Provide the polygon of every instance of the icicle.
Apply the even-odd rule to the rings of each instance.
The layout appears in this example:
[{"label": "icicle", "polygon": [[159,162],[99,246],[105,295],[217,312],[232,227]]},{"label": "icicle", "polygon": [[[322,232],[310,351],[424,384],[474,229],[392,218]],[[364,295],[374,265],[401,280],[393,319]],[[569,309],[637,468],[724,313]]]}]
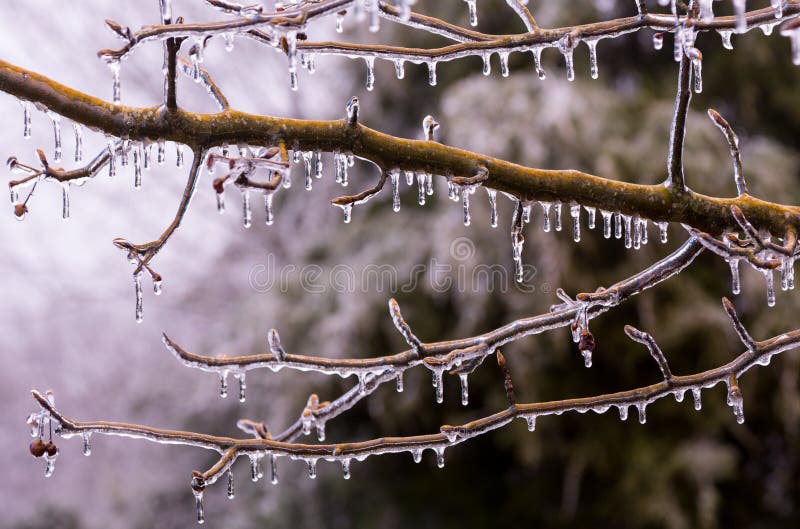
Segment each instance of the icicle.
[{"label": "icicle", "polygon": [[243,226],[246,228],[251,228],[252,214],[250,202],[249,189],[245,188],[242,188],[243,219]]},{"label": "icicle", "polygon": [[484,53],[482,56],[483,64],[483,68],[482,72],[484,76],[489,76],[491,73],[491,53]]},{"label": "icicle", "polygon": [[666,222],[658,222],[656,223],[659,229],[660,235],[660,239],[661,243],[667,243],[668,239],[668,223]]},{"label": "icicle", "polygon": [[130,145],[130,141],[127,139],[122,139],[120,146],[120,157],[121,165],[124,167],[128,166],[128,153]]},{"label": "icicle", "polygon": [[336,13],[335,25],[335,29],[337,33],[343,33],[344,29],[343,30],[344,11],[340,11]]},{"label": "icicle", "polygon": [[747,30],[746,11],[746,0],[733,0],[733,4],[735,16],[735,27],[737,33],[743,33]]},{"label": "icicle", "polygon": [[224,196],[223,193],[215,193],[216,195],[217,210],[219,214],[223,214],[225,210]]},{"label": "icicle", "polygon": [[23,137],[28,140],[31,136],[31,106],[30,102],[26,101],[19,101],[23,109],[23,119],[24,123],[23,132]]},{"label": "icicle", "polygon": [[380,22],[378,2],[380,0],[371,0],[371,2],[367,5],[365,1],[365,4],[370,16],[368,29],[371,33],[375,33],[379,31],[380,27]]},{"label": "icicle", "polygon": [[465,187],[462,191],[463,220],[464,226],[469,226],[471,223],[471,218],[469,206],[469,197],[472,192],[472,187]]},{"label": "icicle", "polygon": [[528,431],[531,432],[535,431],[536,425],[536,415],[532,414],[525,416]]},{"label": "icicle", "polygon": [[433,450],[435,450],[437,457],[437,464],[438,468],[444,468],[445,463],[444,458],[444,448],[442,447],[437,447]]},{"label": "icicle", "polygon": [[632,220],[631,216],[627,215],[621,215],[622,219],[625,223],[624,232],[625,248],[632,248],[632,225],[631,227]]},{"label": "icicle", "polygon": [[321,442],[324,441],[326,436],[325,433],[325,422],[320,420],[318,420],[314,422],[316,427],[318,440],[319,441]]},{"label": "icicle", "polygon": [[770,0],[771,6],[774,10],[774,15],[777,20],[783,17],[783,0]]},{"label": "icicle", "polygon": [[787,28],[781,29],[781,35],[789,38],[791,43],[792,61],[794,65],[800,65],[800,27],[789,27]]},{"label": "icicle", "polygon": [[693,53],[691,59],[693,68],[694,82],[694,89],[695,93],[702,93],[702,54],[698,51],[695,53]]},{"label": "icicle", "polygon": [[731,290],[733,294],[738,295],[740,292],[739,258],[730,258],[728,262],[731,272]]},{"label": "icicle", "polygon": [[154,295],[159,296],[161,295],[162,291],[162,281],[160,277],[161,276],[156,276],[153,280],[153,285]]},{"label": "icicle", "polygon": [[769,36],[771,35],[776,24],[777,23],[774,23],[770,24],[763,24],[759,26],[765,36]]},{"label": "icicle", "polygon": [[692,392],[694,404],[694,409],[698,411],[701,410],[702,406],[702,401],[701,392],[700,388],[692,388]]},{"label": "icicle", "polygon": [[141,188],[142,182],[142,169],[141,164],[142,148],[141,144],[137,144],[133,150],[134,177],[134,188],[138,189]]},{"label": "icicle", "polygon": [[601,210],[601,214],[603,221],[603,234],[604,238],[609,239],[611,236],[611,229],[612,221],[611,223],[612,212],[603,210]]},{"label": "icicle", "polygon": [[572,204],[570,207],[570,213],[573,220],[573,239],[575,242],[579,242],[581,238],[580,227],[580,216],[581,206],[577,204]]},{"label": "icicle", "polygon": [[589,229],[595,229],[596,223],[596,207],[584,206],[588,216],[587,220],[587,224]]},{"label": "icicle", "polygon": [[391,171],[389,174],[391,180],[392,190],[392,207],[394,212],[400,212],[399,180],[399,172],[395,171]]},{"label": "icicle", "polygon": [[543,210],[543,232],[550,232],[550,210],[551,204],[547,202],[539,202]]},{"label": "icicle", "polygon": [[720,30],[719,34],[721,38],[722,44],[725,49],[732,50],[733,46],[731,40],[732,32],[728,31]]},{"label": "icicle", "polygon": [[54,139],[54,162],[62,162],[62,150],[61,127],[60,123],[61,119],[61,116],[51,111],[47,111],[47,115],[51,120],[53,125]]},{"label": "icicle", "polygon": [[351,464],[351,460],[349,459],[342,459],[341,462],[342,469],[343,475],[343,479],[348,480],[350,479],[351,475],[350,468]]},{"label": "icicle", "polygon": [[442,369],[435,369],[433,372],[433,385],[435,389],[436,397],[436,402],[440,404],[443,402],[443,388]]},{"label": "icicle", "polygon": [[468,8],[469,20],[470,25],[474,27],[478,25],[477,10],[477,0],[464,0],[467,4]]},{"label": "icicle", "polygon": [[619,410],[620,420],[625,421],[627,420],[628,416],[628,405],[619,405],[618,408]]},{"label": "icicle", "polygon": [[366,63],[367,69],[366,88],[368,91],[372,91],[374,87],[375,80],[374,65],[374,57],[370,56],[365,56],[364,58]]},{"label": "icicle", "polygon": [[271,454],[270,453],[269,460],[270,458],[271,482],[273,485],[277,485],[279,481],[278,476],[277,463],[277,459],[275,455]]},{"label": "icicle", "polygon": [[244,403],[246,399],[246,376],[244,371],[240,373],[235,375],[239,382],[239,401]]},{"label": "icicle", "polygon": [[622,223],[622,215],[618,212],[614,212],[614,237],[617,239],[621,239],[623,234]]},{"label": "icicle", "polygon": [[228,391],[227,381],[228,371],[221,371],[219,373],[220,389],[219,394],[221,398],[226,398],[228,394],[227,389]]},{"label": "icicle", "polygon": [[69,191],[69,182],[65,182],[61,184],[62,190],[62,218],[65,220],[69,219],[70,214]]},{"label": "icicle", "polygon": [[640,424],[645,424],[646,422],[646,404],[640,403],[639,402],[636,406],[638,411],[639,419]]},{"label": "icicle", "polygon": [[562,207],[562,202],[556,202],[554,206],[554,226],[556,231],[561,231],[562,229],[561,215]]},{"label": "icicle", "polygon": [[317,459],[315,458],[311,458],[307,460],[308,474],[309,478],[312,479],[316,479],[317,473],[317,469],[316,467],[317,463]]},{"label": "icicle", "polygon": [[228,52],[232,52],[234,48],[234,40],[235,34],[231,32],[232,33],[223,33],[223,39],[225,43],[225,50]]},{"label": "icicle", "polygon": [[421,462],[422,452],[422,451],[418,449],[411,450],[414,463],[418,463],[417,464]]},{"label": "icicle", "polygon": [[165,162],[165,156],[166,144],[164,140],[159,140],[157,148],[157,163],[162,166]]},{"label": "icicle", "polygon": [[597,47],[597,40],[586,41],[589,51],[590,74],[592,79],[598,79],[598,67],[596,47]]},{"label": "icicle", "polygon": [[509,77],[509,65],[508,67],[509,52],[500,52],[498,53],[500,60],[501,73],[502,77]]},{"label": "icicle", "polygon": [[713,8],[712,4],[713,0],[699,0],[699,19],[702,21],[711,21],[714,17]]},{"label": "icicle", "polygon": [[352,203],[345,203],[347,204],[342,204],[338,206],[342,209],[344,216],[344,223],[348,224],[349,223],[351,222],[351,218],[353,205]]},{"label": "icicle", "polygon": [[305,177],[305,190],[312,190],[312,177],[314,172],[315,166],[313,162],[313,152],[307,151],[302,153],[302,159],[304,163]]},{"label": "icicle", "polygon": [[182,168],[184,164],[184,148],[182,144],[178,143],[175,144],[176,150],[176,168]]},{"label": "icicle", "polygon": [[398,373],[396,379],[396,391],[399,393],[403,392],[404,388],[403,381],[403,371],[398,371]]},{"label": "icicle", "polygon": [[249,455],[250,461],[251,479],[253,482],[257,482],[259,478],[259,460],[257,455]]},{"label": "icicle", "polygon": [[567,80],[574,81],[574,74],[573,51],[577,43],[573,37],[569,34],[567,34],[558,41],[558,46],[565,60]]},{"label": "icicle", "polygon": [[273,209],[273,192],[264,192],[265,211],[266,215],[265,220],[266,225],[272,225],[274,220]]},{"label": "icicle", "polygon": [[632,219],[633,225],[633,248],[638,250],[641,246],[642,242],[641,225],[638,215]]},{"label": "icicle", "polygon": [[428,69],[428,81],[430,86],[434,86],[437,84],[436,69],[437,64],[435,60],[427,63]]},{"label": "icicle", "polygon": [[663,33],[659,32],[653,34],[653,46],[655,50],[661,50],[663,47]]},{"label": "icicle", "polygon": [[82,434],[83,442],[83,452],[84,456],[90,456],[92,451],[91,446],[91,432],[87,432]]},{"label": "icicle", "polygon": [[73,128],[75,144],[74,159],[75,162],[80,162],[82,159],[82,127],[79,123],[73,122]]},{"label": "icicle", "polygon": [[228,499],[234,499],[235,495],[234,482],[232,471],[233,470],[229,469],[227,475],[228,473],[227,486],[227,495]]},{"label": "icicle", "polygon": [[404,61],[401,59],[395,59],[394,62],[395,70],[397,79],[399,80],[404,78],[405,73],[404,72]]},{"label": "icicle", "polygon": [[141,323],[143,318],[143,297],[141,280],[142,272],[134,273],[135,295],[136,300],[135,303],[135,318],[137,323]]},{"label": "icicle", "polygon": [[143,154],[142,158],[143,168],[146,170],[150,169],[151,165],[151,151],[152,145],[145,141],[143,144]]},{"label": "icicle", "polygon": [[171,21],[172,17],[172,13],[171,0],[160,0],[160,4],[161,10],[162,21],[166,22],[167,21]]},{"label": "icicle", "polygon": [[537,75],[540,80],[546,80],[546,73],[543,69],[541,65],[541,56],[543,48],[537,47],[532,50],[534,58],[534,64]]},{"label": "icicle", "polygon": [[489,198],[490,210],[490,226],[494,228],[498,227],[497,203],[496,190],[486,187],[486,191]]},{"label": "icicle", "polygon": [[316,179],[321,179],[323,175],[323,170],[322,153],[319,151],[317,151],[314,156],[314,175]]},{"label": "icicle", "polygon": [[55,463],[58,455],[58,451],[57,451],[51,455],[49,452],[45,454],[46,465],[45,472],[45,477],[50,477],[53,475],[55,467]]},{"label": "icicle", "polygon": [[431,197],[434,193],[432,174],[427,174],[427,172],[425,176],[426,178],[426,194]]},{"label": "icicle", "polygon": [[775,304],[775,297],[773,275],[773,271],[771,269],[763,271],[766,280],[767,298],[767,303],[768,307],[773,307]]},{"label": "icicle", "polygon": [[295,30],[287,30],[285,35],[287,62],[287,67],[289,75],[290,89],[294,91],[298,90],[297,63],[297,47],[296,49],[297,33]]},{"label": "icicle", "polygon": [[641,219],[640,217],[639,221],[641,228],[641,244],[645,246],[648,242],[649,237],[648,232],[648,219]]},{"label": "icicle", "polygon": [[110,60],[108,64],[112,72],[112,100],[115,105],[119,105],[121,101],[121,92],[120,69],[120,62],[117,60]]},{"label": "icicle", "polygon": [[459,375],[461,383],[461,402],[463,406],[467,406],[469,402],[468,381],[468,375],[463,373]]},{"label": "icicle", "polygon": [[727,401],[728,405],[732,407],[737,423],[742,424],[746,421],[743,412],[743,398],[738,385],[733,384],[729,384]]}]

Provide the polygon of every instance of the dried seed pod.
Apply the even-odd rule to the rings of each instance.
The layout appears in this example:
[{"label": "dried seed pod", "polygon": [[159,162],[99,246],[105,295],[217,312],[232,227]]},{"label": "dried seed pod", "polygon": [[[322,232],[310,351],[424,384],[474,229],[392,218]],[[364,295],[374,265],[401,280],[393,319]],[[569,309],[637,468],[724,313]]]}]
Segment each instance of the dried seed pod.
[{"label": "dried seed pod", "polygon": [[58,449],[56,445],[52,441],[48,441],[45,445],[45,450],[48,456],[54,456],[58,453]]},{"label": "dried seed pod", "polygon": [[30,444],[29,448],[30,452],[33,456],[38,458],[43,456],[47,450],[46,445],[41,439],[34,439]]}]

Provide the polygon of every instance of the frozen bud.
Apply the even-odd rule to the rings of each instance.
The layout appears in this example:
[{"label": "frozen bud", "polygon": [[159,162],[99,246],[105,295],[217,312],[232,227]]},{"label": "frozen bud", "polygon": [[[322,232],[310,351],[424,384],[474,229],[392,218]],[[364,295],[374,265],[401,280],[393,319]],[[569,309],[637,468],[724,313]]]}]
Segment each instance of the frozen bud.
[{"label": "frozen bud", "polygon": [[352,97],[349,101],[346,106],[347,118],[349,124],[353,125],[357,124],[358,120],[359,108],[359,101],[357,97]]},{"label": "frozen bud", "polygon": [[133,37],[130,28],[123,26],[117,22],[106,18],[105,22],[106,26],[117,36],[121,38],[129,41],[133,40]]},{"label": "frozen bud", "polygon": [[580,334],[579,345],[579,349],[582,353],[585,351],[590,353],[594,351],[595,347],[595,339],[592,333],[587,329],[583,329]]},{"label": "frozen bud", "polygon": [[203,492],[206,486],[206,481],[202,475],[198,471],[193,471],[192,475],[191,486],[192,490],[196,492]]},{"label": "frozen bud", "polygon": [[423,121],[423,130],[426,140],[430,141],[434,141],[434,134],[436,130],[440,127],[439,123],[430,115],[427,115]]}]

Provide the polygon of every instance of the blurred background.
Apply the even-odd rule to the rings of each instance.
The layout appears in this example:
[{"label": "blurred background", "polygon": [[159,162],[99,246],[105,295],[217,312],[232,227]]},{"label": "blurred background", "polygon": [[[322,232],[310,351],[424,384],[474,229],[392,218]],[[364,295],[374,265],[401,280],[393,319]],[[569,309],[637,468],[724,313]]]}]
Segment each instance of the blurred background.
[{"label": "blurred background", "polygon": [[[302,188],[302,165],[293,168],[294,186],[275,195],[275,225],[265,226],[262,208],[254,207],[253,227],[243,229],[238,191],[226,190],[226,215],[217,215],[210,176],[204,173],[184,224],[152,264],[164,278],[164,294],[155,298],[145,279],[144,322],[135,323],[131,267],[110,241],[119,235],[137,243],[155,238],[172,219],[188,171],[175,168],[175,147],[168,144],[166,163],[145,173],[142,190],[134,190],[131,166],[72,189],[70,221],[61,221],[61,190],[51,182],[38,187],[24,222],[15,221],[10,205],[0,217],[0,333],[3,337],[0,445],[2,528],[173,528],[195,524],[189,472],[213,465],[213,454],[195,449],[94,435],[92,457],[84,458],[80,440],[62,440],[55,474],[46,480],[43,461],[29,457],[26,415],[35,409],[28,390],[52,388],[63,412],[77,419],[106,419],[235,436],[237,418],[265,419],[274,432],[295,420],[311,391],[331,400],[352,386],[355,380],[291,372],[250,371],[246,404],[219,398],[217,377],[181,366],[160,344],[162,331],[195,353],[233,355],[266,352],[266,330],[277,327],[288,352],[336,357],[371,357],[406,349],[385,308],[394,295],[415,332],[424,342],[470,336],[548,309],[559,286],[572,295],[623,279],[671,252],[686,238],[678,227],[670,227],[670,241],[662,245],[652,224],[649,244],[636,252],[585,228],[581,243],[573,243],[567,208],[562,232],[544,233],[538,206],[525,232],[524,261],[530,266],[525,286],[456,280],[484,265],[512,272],[510,237],[511,202],[499,196],[500,227],[489,227],[487,198],[480,189],[472,198],[472,226],[463,226],[461,206],[448,201],[441,177],[425,207],[416,205],[416,187],[402,186],[402,211],[392,213],[390,190],[355,211],[348,226],[329,199],[374,185],[376,168],[357,160],[347,190],[333,183],[333,157],[324,155],[325,175],[309,193]],[[738,426],[720,387],[704,391],[702,412],[668,398],[649,406],[646,425],[607,413],[542,418],[530,434],[522,421],[447,451],[443,471],[428,451],[419,466],[406,454],[353,463],[353,479],[343,481],[339,465],[320,462],[318,479],[309,481],[303,463],[281,460],[279,486],[250,482],[246,463],[236,464],[237,497],[228,501],[221,483],[206,492],[206,524],[212,527],[472,527],[533,525],[551,527],[796,527],[800,519],[800,355],[795,350],[742,377],[746,423]],[[590,80],[586,45],[575,50],[576,80],[566,82],[562,56],[554,48],[543,53],[546,81],[535,77],[531,54],[512,54],[510,78],[501,78],[496,55],[487,78],[477,57],[438,65],[438,85],[428,86],[426,66],[406,65],[405,80],[396,80],[392,63],[377,61],[375,91],[366,92],[364,61],[318,56],[316,74],[300,70],[300,91],[290,92],[284,56],[240,38],[229,53],[222,38],[209,41],[204,63],[236,109],[262,114],[340,120],[348,97],[359,96],[365,125],[402,137],[421,138],[421,119],[431,113],[441,124],[440,141],[533,167],[577,169],[628,182],[655,183],[663,179],[677,68],[669,36],[662,51],[653,51],[651,30],[599,43],[600,79]],[[661,375],[645,349],[624,337],[623,324],[652,332],[679,375],[726,363],[741,349],[720,306],[720,296],[731,294],[727,264],[703,253],[686,272],[591,322],[597,346],[593,368],[587,370],[566,328],[521,340],[504,349],[521,402],[548,400],[622,390],[656,382]],[[703,193],[731,197],[735,191],[726,143],[704,114],[709,106],[721,111],[740,136],[745,173],[754,196],[795,205],[800,197],[800,106],[796,95],[800,69],[791,65],[789,39],[755,30],[733,38],[734,51],[724,49],[716,33],[697,39],[704,56],[704,92],[693,96],[685,158],[688,185]],[[95,53],[121,44],[102,24],[107,17],[134,28],[159,22],[157,2],[25,1],[4,1],[0,27],[2,58],[100,98],[111,99],[111,73]],[[436,405],[427,370],[407,372],[403,394],[388,384],[326,428],[331,442],[436,432],[441,424],[460,424],[506,407],[501,377],[492,360],[470,377],[470,405],[460,406],[458,378],[445,377],[445,404]],[[795,328],[800,301],[794,293],[777,292],[777,307],[767,308],[763,276],[743,267],[743,289],[734,303],[757,340]],[[33,138],[24,141],[22,108],[12,96],[0,95],[0,155],[33,163],[37,146],[52,154],[53,127],[45,113],[33,113]],[[161,45],[145,43],[121,67],[123,103],[138,106],[158,105],[162,94]],[[540,0],[531,7],[541,27],[555,27],[635,14],[634,1]],[[333,16],[309,27],[309,39],[439,46],[443,39],[385,22],[377,35],[348,14],[343,35],[335,34]],[[502,0],[478,0],[479,30],[491,33],[520,32],[524,27]],[[399,281],[336,289],[324,281],[344,265],[359,275],[371,267],[391,267]],[[214,106],[201,87],[181,77],[178,102],[189,111],[214,112]],[[419,0],[417,9],[466,26],[466,3]],[[174,1],[174,12],[189,21],[215,20],[222,15],[198,1]],[[66,168],[74,167],[72,124],[62,119]],[[86,131],[85,159],[102,150],[105,138]],[[443,266],[451,287],[433,281],[433,264]],[[298,274],[306,264],[321,267],[318,281]],[[731,13],[730,1],[714,2],[718,14]],[[283,287],[265,283],[287,271]],[[768,6],[768,0],[749,1],[748,8]]]}]

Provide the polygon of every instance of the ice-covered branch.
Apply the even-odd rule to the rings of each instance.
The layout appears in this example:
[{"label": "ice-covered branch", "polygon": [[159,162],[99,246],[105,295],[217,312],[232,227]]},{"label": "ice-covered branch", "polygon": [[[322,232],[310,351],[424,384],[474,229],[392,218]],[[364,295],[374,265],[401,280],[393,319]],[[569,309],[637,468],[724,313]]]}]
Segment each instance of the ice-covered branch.
[{"label": "ice-covered branch", "polygon": [[[170,141],[187,145],[194,150],[229,144],[277,145],[282,139],[289,148],[303,152],[332,151],[348,153],[370,161],[381,167],[420,174],[470,175],[478,165],[487,168],[489,177],[482,185],[526,200],[573,202],[587,206],[661,222],[666,221],[687,223],[704,232],[715,234],[738,226],[728,212],[730,204],[737,204],[753,223],[775,232],[784,232],[788,223],[800,228],[800,208],[775,204],[750,197],[730,199],[709,197],[691,192],[671,194],[661,185],[650,186],[621,182],[571,170],[551,170],[527,168],[484,155],[447,146],[440,143],[397,138],[347,121],[316,121],[260,116],[229,110],[212,115],[190,113],[180,110],[166,113],[157,108],[136,108],[110,104],[72,90],[33,72],[0,61],[0,89],[24,100],[39,102],[51,111],[85,125],[134,142],[157,142]],[[375,194],[367,191],[364,198]]]},{"label": "ice-covered branch", "polygon": [[670,383],[673,377],[666,358],[664,354],[654,339],[650,334],[641,331],[627,324],[624,329],[626,334],[633,340],[646,346],[654,360],[656,361],[665,380]]},{"label": "ice-covered branch", "polygon": [[738,138],[730,125],[718,112],[713,109],[708,109],[708,116],[724,135],[729,146],[731,156],[733,163],[734,175],[734,179],[739,196],[748,192],[742,168],[742,164]]},{"label": "ice-covered branch", "polygon": [[[372,382],[376,385],[394,379],[398,379],[398,388],[402,388],[402,375],[405,370],[423,364],[432,371],[438,382],[444,370],[454,370],[451,374],[465,375],[479,362],[502,346],[527,336],[570,325],[580,317],[582,325],[587,326],[589,320],[620,304],[631,297],[681,272],[702,250],[702,245],[693,236],[673,253],[642,271],[605,289],[600,289],[593,293],[581,293],[568,303],[554,306],[547,313],[517,320],[496,329],[477,336],[458,340],[424,343],[419,340],[399,313],[396,303],[390,302],[390,311],[395,324],[412,348],[393,355],[369,358],[334,358],[289,354],[284,349],[275,330],[268,332],[269,353],[241,356],[212,357],[189,352],[165,335],[164,344],[186,366],[217,374],[220,379],[221,395],[227,396],[227,376],[234,375],[243,386],[246,371],[263,368],[275,371],[285,368],[316,372],[344,377],[357,376],[359,383],[357,388],[360,393],[366,393]],[[437,384],[437,400],[441,394],[441,384]],[[245,391],[240,388],[240,398]]]},{"label": "ice-covered branch", "polygon": [[[230,470],[238,457],[246,457],[250,460],[252,478],[256,480],[261,476],[260,465],[261,459],[268,457],[274,470],[277,458],[284,457],[307,462],[310,477],[315,477],[319,459],[341,463],[346,478],[350,473],[350,463],[353,459],[362,460],[369,456],[409,451],[418,462],[424,449],[436,452],[438,466],[443,466],[445,449],[509,424],[516,417],[524,419],[532,431],[539,417],[573,411],[603,413],[616,406],[622,419],[626,419],[630,405],[637,408],[640,422],[646,421],[646,406],[671,394],[680,402],[687,391],[693,393],[696,409],[700,409],[702,390],[722,382],[728,385],[728,403],[733,409],[738,423],[744,422],[742,394],[738,382],[740,376],[756,364],[767,365],[771,357],[800,345],[800,328],[757,343],[727,364],[693,375],[671,376],[664,372],[669,384],[663,382],[626,391],[579,398],[526,404],[515,404],[512,390],[509,409],[457,426],[442,425],[440,433],[402,437],[385,437],[366,441],[329,444],[309,444],[281,441],[271,437],[265,425],[248,421],[238,423],[253,438],[237,439],[184,431],[166,430],[126,423],[101,421],[77,421],[62,414],[47,397],[33,389],[33,395],[41,409],[29,418],[35,440],[30,447],[34,456],[44,456],[42,427],[46,422],[61,437],[81,436],[86,446],[91,435],[98,434],[144,439],[164,444],[180,444],[209,449],[220,453],[221,459],[206,472],[193,471],[192,488],[198,505],[198,522],[203,520],[202,491],[227,472],[229,493],[233,488]],[[320,405],[313,394],[302,417],[313,415]],[[57,448],[54,444],[52,459],[48,459],[48,475],[52,473]],[[507,397],[511,386],[506,367],[504,374]],[[498,360],[502,368],[505,360],[499,355]]]},{"label": "ice-covered branch", "polygon": [[691,91],[690,86],[692,74],[692,68],[690,60],[684,52],[680,50],[678,84],[670,132],[670,140],[667,161],[667,179],[664,185],[677,192],[684,192],[687,188],[684,177],[683,156],[684,139],[686,130],[686,119],[691,98]]}]

